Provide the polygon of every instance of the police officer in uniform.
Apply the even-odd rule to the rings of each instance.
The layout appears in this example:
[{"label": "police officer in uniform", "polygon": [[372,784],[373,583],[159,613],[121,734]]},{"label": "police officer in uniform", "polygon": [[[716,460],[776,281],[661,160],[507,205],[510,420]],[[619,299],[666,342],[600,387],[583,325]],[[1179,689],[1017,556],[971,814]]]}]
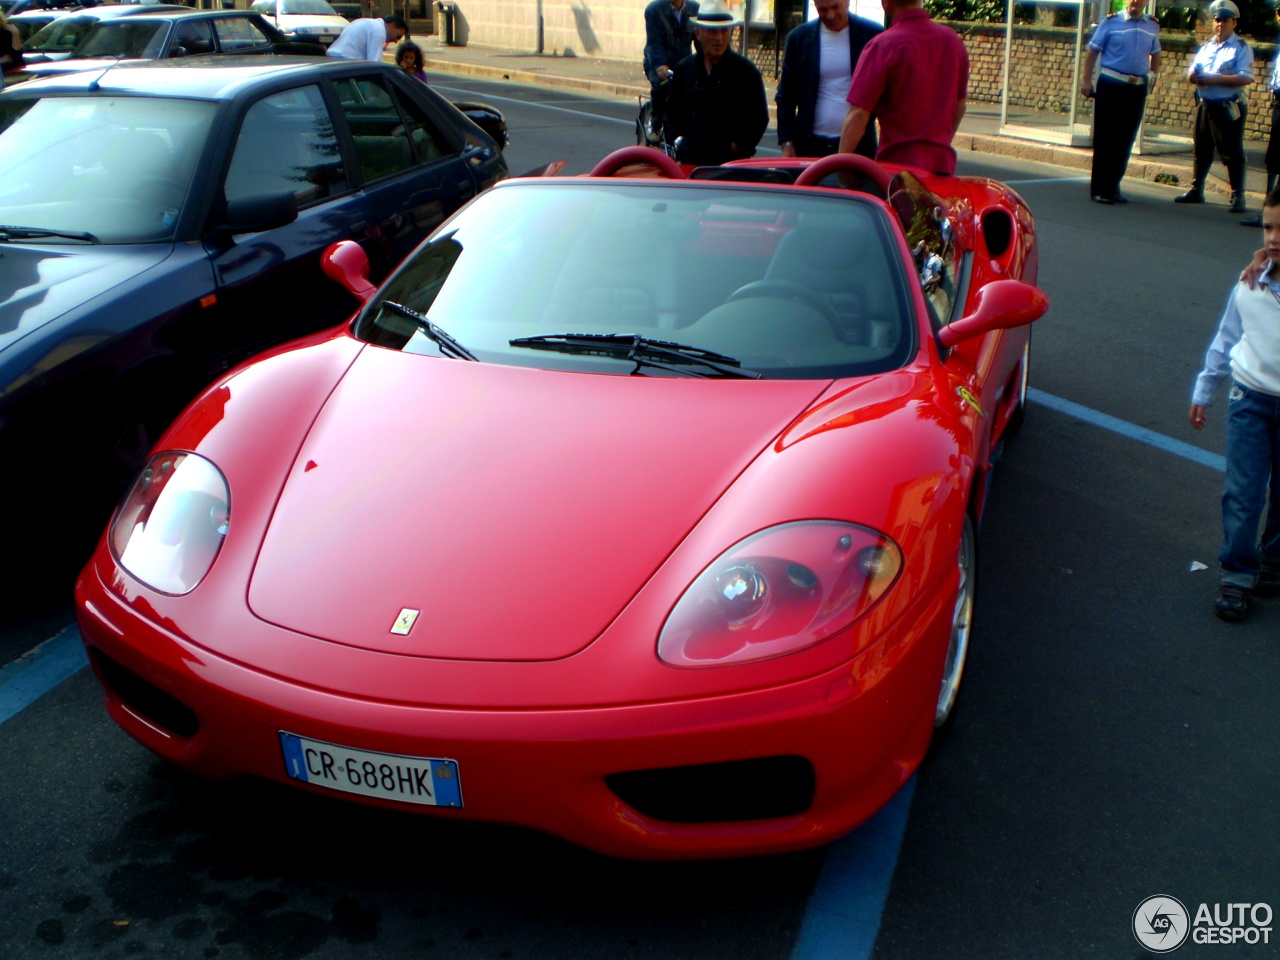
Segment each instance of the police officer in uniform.
[{"label": "police officer in uniform", "polygon": [[[1147,0],[1130,0],[1123,14],[1113,13],[1098,24],[1088,44],[1081,88],[1082,96],[1095,99],[1094,146],[1090,192],[1093,201],[1102,204],[1127,203],[1119,190],[1142,117],[1149,87],[1159,70],[1160,61],[1159,24],[1143,13]],[[1094,68],[1098,67],[1095,87]]]},{"label": "police officer in uniform", "polygon": [[1230,213],[1245,213],[1244,186],[1245,163],[1243,136],[1246,114],[1242,88],[1253,82],[1253,50],[1235,32],[1240,10],[1232,0],[1215,0],[1208,8],[1214,21],[1214,36],[1197,51],[1187,75],[1187,81],[1196,87],[1196,107],[1194,125],[1194,170],[1192,188],[1185,194],[1174,199],[1176,203],[1199,204],[1204,202],[1204,182],[1216,152],[1227,169],[1231,192]]},{"label": "police officer in uniform", "polygon": [[[1265,159],[1267,178],[1266,194],[1270,193],[1280,181],[1280,50],[1272,62],[1268,85],[1272,107],[1270,133]],[[1262,227],[1262,216],[1260,211],[1257,215],[1240,220],[1243,226]],[[1280,0],[1269,0],[1274,9],[1278,26],[1280,26]]]}]

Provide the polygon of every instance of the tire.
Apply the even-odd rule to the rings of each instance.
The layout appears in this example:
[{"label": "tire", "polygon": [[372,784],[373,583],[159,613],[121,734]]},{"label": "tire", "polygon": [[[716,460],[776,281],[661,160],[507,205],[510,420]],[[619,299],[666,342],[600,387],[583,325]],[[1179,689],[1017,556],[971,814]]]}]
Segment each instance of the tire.
[{"label": "tire", "polygon": [[957,558],[959,581],[951,628],[951,634],[944,662],[935,714],[935,729],[944,727],[953,716],[967,659],[972,628],[976,578],[976,538],[971,517],[966,513]]}]

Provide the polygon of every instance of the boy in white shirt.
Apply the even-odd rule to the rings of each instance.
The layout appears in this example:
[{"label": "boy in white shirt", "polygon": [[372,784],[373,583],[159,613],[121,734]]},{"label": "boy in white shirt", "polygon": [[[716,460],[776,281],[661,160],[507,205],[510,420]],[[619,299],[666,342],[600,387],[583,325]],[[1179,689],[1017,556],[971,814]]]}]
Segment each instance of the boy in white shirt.
[{"label": "boy in white shirt", "polygon": [[[1230,372],[1232,383],[1228,397],[1225,489],[1222,498],[1224,543],[1220,552],[1221,576],[1214,612],[1223,620],[1238,621],[1247,617],[1249,593],[1261,598],[1280,594],[1280,188],[1266,195],[1262,212],[1265,256],[1270,260],[1253,286],[1243,280],[1232,289],[1217,332],[1195,383],[1189,417],[1192,428],[1201,430],[1218,385]],[[1270,503],[1260,541],[1258,534],[1269,487]]]}]

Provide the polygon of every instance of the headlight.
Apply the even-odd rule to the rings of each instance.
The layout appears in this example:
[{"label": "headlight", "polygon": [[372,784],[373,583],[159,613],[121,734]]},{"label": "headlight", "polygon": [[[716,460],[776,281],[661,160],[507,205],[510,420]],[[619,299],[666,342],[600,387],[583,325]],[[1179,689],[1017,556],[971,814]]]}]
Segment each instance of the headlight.
[{"label": "headlight", "polygon": [[146,465],[113,519],[108,539],[115,561],[139,581],[162,593],[181,595],[193,590],[209,570],[227,533],[229,516],[229,491],[224,477],[212,463],[197,454],[172,452],[155,455]]},{"label": "headlight", "polygon": [[664,662],[681,667],[719,666],[760,660],[793,653],[825,640],[863,616],[892,585],[901,567],[901,551],[891,539],[865,527],[834,521],[805,521],[779,525],[748,537],[721,555],[689,586],[669,616],[659,636],[658,655]]}]

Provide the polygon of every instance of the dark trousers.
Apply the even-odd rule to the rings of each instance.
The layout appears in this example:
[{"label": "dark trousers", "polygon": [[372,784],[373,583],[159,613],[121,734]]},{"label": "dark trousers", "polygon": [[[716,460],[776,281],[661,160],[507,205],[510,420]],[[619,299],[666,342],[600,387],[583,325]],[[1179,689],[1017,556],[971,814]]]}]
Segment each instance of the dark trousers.
[{"label": "dark trousers", "polygon": [[[1201,190],[1216,153],[1226,167],[1232,194],[1242,193],[1244,186],[1245,160],[1243,145],[1243,135],[1246,113],[1243,99],[1238,97],[1223,101],[1205,101],[1198,98],[1194,123],[1194,161],[1193,188]],[[1233,105],[1238,115],[1233,119],[1231,115]]]},{"label": "dark trousers", "polygon": [[1112,197],[1117,195],[1129,161],[1131,152],[1143,114],[1148,89],[1147,84],[1130,84],[1101,74],[1098,79],[1095,92],[1094,117],[1094,144],[1090,190],[1091,196]]},{"label": "dark trousers", "polygon": [[1280,176],[1280,94],[1272,93],[1271,129],[1265,159],[1265,163],[1269,181],[1274,177]]}]

